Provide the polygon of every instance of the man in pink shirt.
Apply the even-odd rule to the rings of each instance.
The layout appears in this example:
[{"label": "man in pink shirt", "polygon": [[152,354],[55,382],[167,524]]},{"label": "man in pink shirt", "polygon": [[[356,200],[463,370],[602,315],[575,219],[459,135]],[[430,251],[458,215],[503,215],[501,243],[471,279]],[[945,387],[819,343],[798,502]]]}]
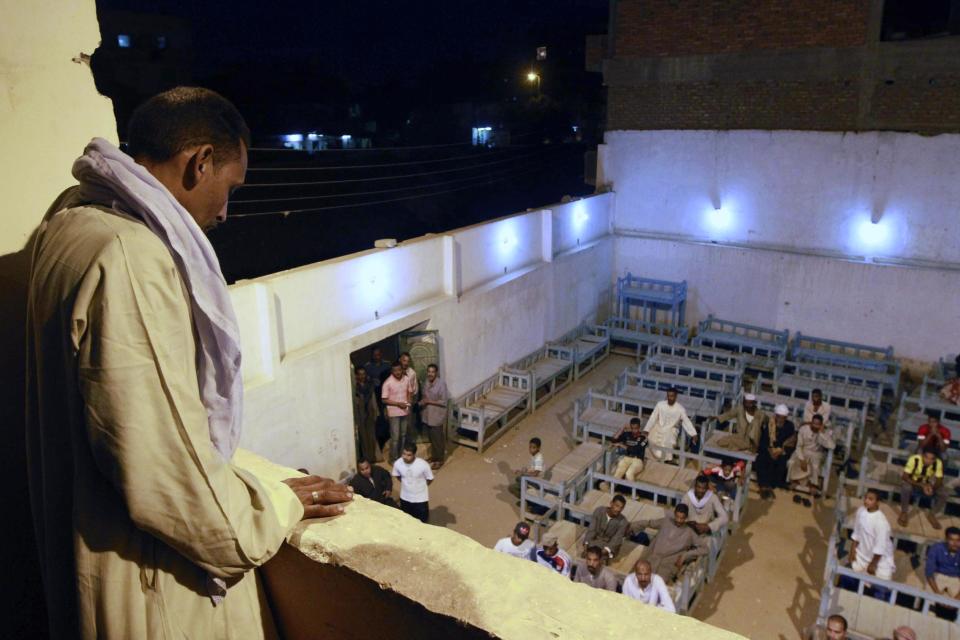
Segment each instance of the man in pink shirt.
[{"label": "man in pink shirt", "polygon": [[381,395],[387,414],[390,427],[391,461],[395,460],[400,457],[401,446],[405,443],[407,434],[412,394],[409,381],[405,376],[404,368],[400,361],[395,361],[391,367],[391,374],[383,383],[381,389]]}]

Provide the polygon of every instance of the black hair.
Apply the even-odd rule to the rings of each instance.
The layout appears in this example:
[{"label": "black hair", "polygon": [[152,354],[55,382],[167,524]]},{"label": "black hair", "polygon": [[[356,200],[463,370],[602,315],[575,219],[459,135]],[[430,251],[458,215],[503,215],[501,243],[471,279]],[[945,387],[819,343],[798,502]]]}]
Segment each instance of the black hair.
[{"label": "black hair", "polygon": [[542,446],[542,442],[540,438],[538,437],[534,437],[529,440],[530,445],[531,444],[535,444],[538,448]]},{"label": "black hair", "polygon": [[364,457],[362,457],[357,460],[357,464],[358,468],[361,464],[367,463],[365,464],[370,464],[370,461]]},{"label": "black hair", "polygon": [[927,419],[931,418],[935,418],[939,423],[940,418],[939,414],[935,411],[933,410],[929,410],[926,414]]},{"label": "black hair", "polygon": [[960,535],[960,528],[953,526],[949,526],[945,531],[945,536],[958,535]]},{"label": "black hair", "polygon": [[638,417],[634,417],[630,419],[629,424],[632,425],[638,425],[642,424],[642,420]]},{"label": "black hair", "polygon": [[684,513],[682,514],[689,515],[689,509],[687,505],[683,503],[678,503],[675,508],[675,512]]},{"label": "black hair", "polygon": [[403,446],[403,451],[412,453],[416,454],[417,450],[416,444],[408,441]]},{"label": "black hair", "polygon": [[818,394],[822,396],[823,395],[822,390],[818,388],[814,388],[811,392],[811,396],[814,394]]},{"label": "black hair", "polygon": [[819,419],[820,422],[823,422],[823,416],[819,414],[814,414],[811,419],[811,421]]},{"label": "black hair", "polygon": [[679,394],[679,391],[677,387],[673,386],[670,386],[666,391],[666,393],[672,393]]},{"label": "black hair", "polygon": [[396,367],[400,367],[402,370],[403,365],[402,364],[399,360],[396,360],[391,363],[391,369],[395,368]]},{"label": "black hair", "polygon": [[705,475],[701,474],[697,476],[695,480],[695,484],[709,484],[709,478]]},{"label": "black hair", "polygon": [[602,548],[596,545],[592,545],[587,548],[585,554],[588,555],[592,554],[597,556],[599,558],[603,558],[603,552]]},{"label": "black hair", "polygon": [[869,488],[865,491],[864,495],[871,494],[878,500],[880,500],[880,491],[874,488]]},{"label": "black hair", "polygon": [[137,159],[143,158],[155,162],[166,162],[183,150],[193,146],[208,144],[212,145],[217,158],[229,163],[240,156],[241,142],[250,147],[250,131],[242,116],[232,103],[217,93],[206,88],[180,86],[153,96],[135,109],[129,121],[127,132],[127,149],[130,156]]},{"label": "black hair", "polygon": [[626,504],[626,500],[623,495],[617,494],[612,497],[612,502],[616,502],[620,503],[624,505]]},{"label": "black hair", "polygon": [[432,368],[437,370],[438,372],[439,370],[439,366],[433,363],[432,363],[427,366],[427,368],[428,370]]},{"label": "black hair", "polygon": [[411,358],[412,360],[412,357],[410,353],[406,351],[405,351],[400,354],[400,357],[406,356]]}]

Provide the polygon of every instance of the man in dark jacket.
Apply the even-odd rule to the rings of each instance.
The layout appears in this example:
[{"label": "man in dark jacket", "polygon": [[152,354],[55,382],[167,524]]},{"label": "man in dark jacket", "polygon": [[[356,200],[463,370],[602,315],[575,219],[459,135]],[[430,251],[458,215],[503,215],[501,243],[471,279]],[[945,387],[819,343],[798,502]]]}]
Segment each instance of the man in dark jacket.
[{"label": "man in dark jacket", "polygon": [[396,502],[392,499],[393,482],[389,472],[380,467],[372,465],[367,459],[361,459],[357,466],[357,472],[349,482],[355,493],[364,497],[387,505],[397,507]]}]

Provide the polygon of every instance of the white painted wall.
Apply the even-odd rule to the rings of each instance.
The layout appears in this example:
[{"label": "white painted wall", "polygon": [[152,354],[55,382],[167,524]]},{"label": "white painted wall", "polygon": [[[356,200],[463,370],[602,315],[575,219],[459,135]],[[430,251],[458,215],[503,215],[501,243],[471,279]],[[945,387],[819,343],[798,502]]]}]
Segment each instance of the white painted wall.
[{"label": "white painted wall", "polygon": [[395,249],[374,250],[236,284],[230,289],[241,327],[244,354],[245,408],[243,446],[286,465],[337,477],[354,463],[349,353],[421,323],[440,332],[441,370],[453,395],[462,393],[496,372],[504,363],[519,358],[584,321],[600,320],[608,309],[614,263],[614,240],[609,234],[613,194],[605,194],[403,243]]},{"label": "white painted wall", "polygon": [[[790,131],[609,131],[599,155],[601,180],[616,189],[615,228],[684,235],[699,239],[767,244],[844,253],[869,257],[878,256],[960,262],[960,235],[957,231],[960,207],[960,135],[923,136],[893,132],[846,133]],[[870,224],[872,211],[883,213],[879,225]]]}]

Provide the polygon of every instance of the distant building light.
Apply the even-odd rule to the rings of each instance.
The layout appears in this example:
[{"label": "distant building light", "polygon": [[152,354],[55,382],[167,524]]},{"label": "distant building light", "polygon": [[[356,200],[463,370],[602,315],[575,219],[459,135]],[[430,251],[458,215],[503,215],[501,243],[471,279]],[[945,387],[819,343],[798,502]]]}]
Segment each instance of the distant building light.
[{"label": "distant building light", "polygon": [[352,135],[346,134],[342,135],[341,136],[341,140],[346,143],[352,140]]},{"label": "distant building light", "polygon": [[579,126],[577,125],[572,125],[572,132],[577,133],[579,130]]},{"label": "distant building light", "polygon": [[157,50],[162,50],[166,49],[167,45],[167,39],[165,35],[161,35],[156,37],[155,42]]},{"label": "distant building light", "polygon": [[475,146],[485,146],[490,143],[492,128],[491,126],[472,127],[472,144]]},{"label": "distant building light", "polygon": [[117,41],[118,47],[123,48],[129,48],[131,45],[131,39],[129,35],[125,34],[119,34],[117,37]]},{"label": "distant building light", "polygon": [[311,141],[315,141],[319,139],[319,138],[318,134],[314,133],[309,133],[307,136],[307,140]]},{"label": "distant building light", "polygon": [[303,134],[287,134],[283,136],[285,142],[289,142],[294,143],[303,141]]}]

